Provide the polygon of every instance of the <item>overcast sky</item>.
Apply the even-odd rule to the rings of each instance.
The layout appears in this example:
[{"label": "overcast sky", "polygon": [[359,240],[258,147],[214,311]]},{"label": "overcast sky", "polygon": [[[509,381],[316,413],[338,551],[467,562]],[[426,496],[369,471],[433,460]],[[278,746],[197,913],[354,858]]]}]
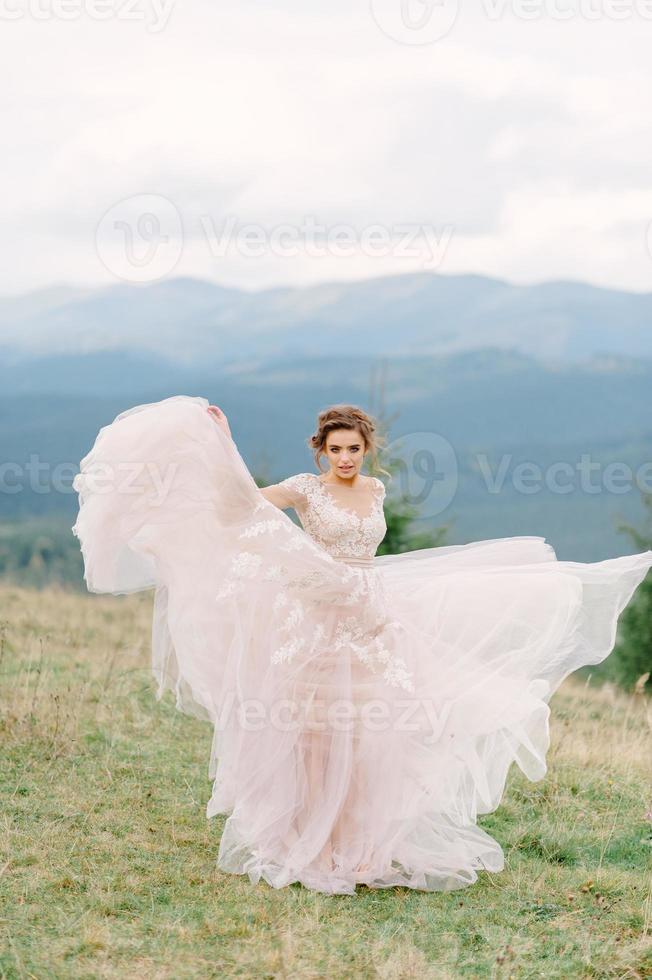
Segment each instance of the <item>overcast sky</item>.
[{"label": "overcast sky", "polygon": [[0,293],[14,293],[52,285],[150,281],[165,275],[193,275],[248,289],[432,269],[443,273],[476,272],[524,283],[563,278],[644,291],[652,289],[652,0],[523,0],[464,3],[387,0],[272,2],[208,0],[0,0],[0,109],[4,147],[0,160],[3,207]]}]

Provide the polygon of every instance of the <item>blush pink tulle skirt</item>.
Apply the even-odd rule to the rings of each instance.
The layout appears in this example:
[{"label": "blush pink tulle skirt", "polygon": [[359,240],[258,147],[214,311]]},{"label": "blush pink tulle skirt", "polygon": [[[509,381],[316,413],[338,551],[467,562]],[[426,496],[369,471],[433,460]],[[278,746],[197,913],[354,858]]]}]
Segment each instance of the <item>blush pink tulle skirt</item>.
[{"label": "blush pink tulle skirt", "polygon": [[214,780],[206,815],[227,814],[217,858],[219,868],[279,887],[295,882],[326,893],[354,893],[356,884],[447,890],[470,885],[481,870],[500,871],[505,861],[499,843],[477,826],[477,817],[498,807],[512,762],[534,781],[545,775],[550,697],[570,671],[605,660],[615,644],[617,619],[652,565],[652,551],[591,563],[561,561],[541,536],[517,536],[379,557],[365,567],[332,559],[303,529],[263,497],[233,443],[207,414],[205,398],[178,396],[127,410],[101,429],[73,484],[79,495],[79,513],[73,529],[81,544],[88,590],[119,595],[153,588],[152,665],[158,697],[171,690],[181,711],[209,721],[214,730],[208,776]]}]

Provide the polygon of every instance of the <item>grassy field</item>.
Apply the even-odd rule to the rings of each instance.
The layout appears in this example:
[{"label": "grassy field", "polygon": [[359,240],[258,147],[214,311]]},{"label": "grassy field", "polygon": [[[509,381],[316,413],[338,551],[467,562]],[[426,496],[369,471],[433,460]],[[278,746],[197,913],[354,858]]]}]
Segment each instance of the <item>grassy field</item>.
[{"label": "grassy field", "polygon": [[170,697],[156,702],[148,667],[151,593],[121,598],[74,595],[54,590],[40,593],[0,586],[0,634],[2,823],[0,869],[0,976],[7,978],[183,978],[232,977],[307,978],[575,978],[652,976],[652,797],[650,774],[652,709],[645,699],[571,680],[553,699],[553,740],[548,777],[534,785],[513,770],[503,805],[481,822],[505,847],[508,868],[502,875],[485,875],[471,888],[446,894],[360,888],[356,896],[327,897],[296,886],[277,891],[215,868],[221,823],[204,817],[211,786],[207,772],[212,730],[208,725],[177,712]]}]

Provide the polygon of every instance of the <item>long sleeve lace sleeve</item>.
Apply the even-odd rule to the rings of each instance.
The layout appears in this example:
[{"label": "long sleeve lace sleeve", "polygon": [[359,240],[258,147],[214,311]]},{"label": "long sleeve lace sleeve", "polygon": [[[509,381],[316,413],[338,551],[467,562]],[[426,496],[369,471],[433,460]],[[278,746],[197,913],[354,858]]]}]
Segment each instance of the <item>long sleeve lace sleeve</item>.
[{"label": "long sleeve lace sleeve", "polygon": [[301,473],[287,478],[280,482],[260,489],[265,498],[279,508],[284,509],[292,508],[300,512],[306,501],[305,489],[302,489]]}]

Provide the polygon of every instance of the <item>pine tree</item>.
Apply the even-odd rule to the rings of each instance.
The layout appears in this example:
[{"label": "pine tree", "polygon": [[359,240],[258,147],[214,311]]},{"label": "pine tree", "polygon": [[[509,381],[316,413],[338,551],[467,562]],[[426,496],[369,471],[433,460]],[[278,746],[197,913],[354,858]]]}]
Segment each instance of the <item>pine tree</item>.
[{"label": "pine tree", "polygon": [[[640,585],[634,597],[624,611],[619,621],[616,646],[608,662],[610,675],[623,686],[629,689],[637,687],[652,693],[652,572],[650,572]],[[642,493],[643,504],[647,511],[644,530],[640,531],[627,523],[620,523],[617,529],[625,532],[632,538],[638,551],[652,549],[652,493]]]}]

